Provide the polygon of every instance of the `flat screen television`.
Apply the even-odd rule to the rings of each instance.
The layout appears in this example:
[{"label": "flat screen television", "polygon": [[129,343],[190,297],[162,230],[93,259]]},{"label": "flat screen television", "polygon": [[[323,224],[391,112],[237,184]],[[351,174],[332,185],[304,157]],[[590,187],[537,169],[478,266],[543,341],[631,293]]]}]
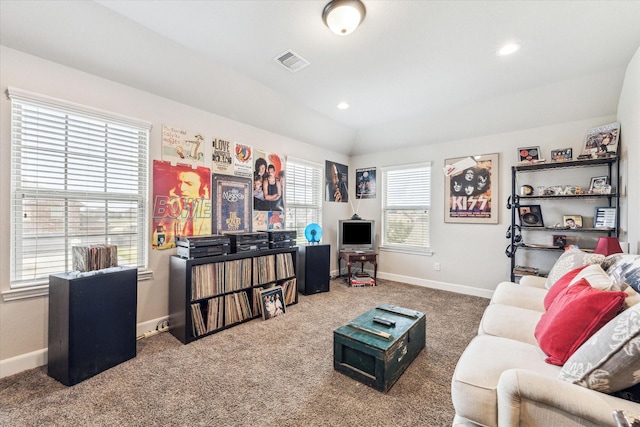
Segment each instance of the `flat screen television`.
[{"label": "flat screen television", "polygon": [[338,249],[341,251],[375,251],[376,246],[375,237],[375,220],[349,220],[339,220],[338,227]]}]

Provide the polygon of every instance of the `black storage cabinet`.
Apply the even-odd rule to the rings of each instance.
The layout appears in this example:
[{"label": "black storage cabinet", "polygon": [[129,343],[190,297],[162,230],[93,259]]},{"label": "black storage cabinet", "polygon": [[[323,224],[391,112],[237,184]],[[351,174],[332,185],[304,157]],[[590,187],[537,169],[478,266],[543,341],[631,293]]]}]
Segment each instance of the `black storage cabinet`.
[{"label": "black storage cabinet", "polygon": [[134,357],[136,353],[137,268],[125,268],[108,272],[97,271],[92,275],[74,278],[70,273],[49,276],[49,284],[48,375],[66,385],[71,386]]},{"label": "black storage cabinet", "polygon": [[330,289],[330,244],[310,244],[308,245],[300,245],[298,253],[298,262],[297,277],[298,291],[305,295],[309,295],[321,292],[328,292]]}]

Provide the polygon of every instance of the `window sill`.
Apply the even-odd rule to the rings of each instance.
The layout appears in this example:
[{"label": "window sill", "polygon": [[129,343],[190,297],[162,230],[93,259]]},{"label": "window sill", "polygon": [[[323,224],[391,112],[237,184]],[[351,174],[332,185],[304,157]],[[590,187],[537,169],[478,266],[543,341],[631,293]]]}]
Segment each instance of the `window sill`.
[{"label": "window sill", "polygon": [[411,255],[426,256],[433,256],[433,252],[429,249],[423,249],[421,250],[417,249],[403,248],[397,247],[381,246],[378,248],[380,252],[391,252],[407,254]]},{"label": "window sill", "polygon": [[[38,297],[48,296],[49,290],[49,285],[48,284],[43,284],[8,290],[2,292],[2,298],[5,302]],[[151,280],[153,276],[153,271],[147,270],[138,270],[138,282],[142,281]]]}]

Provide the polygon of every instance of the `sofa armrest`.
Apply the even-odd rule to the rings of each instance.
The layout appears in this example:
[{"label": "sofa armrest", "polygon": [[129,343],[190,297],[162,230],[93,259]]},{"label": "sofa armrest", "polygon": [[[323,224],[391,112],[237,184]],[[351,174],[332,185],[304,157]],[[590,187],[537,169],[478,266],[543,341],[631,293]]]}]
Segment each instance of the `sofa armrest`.
[{"label": "sofa armrest", "polygon": [[541,288],[545,288],[547,278],[545,277],[529,275],[525,275],[520,278],[519,284],[532,287]]},{"label": "sofa armrest", "polygon": [[587,426],[607,426],[616,427],[616,423],[612,415],[614,410],[627,410],[631,412],[638,412],[638,404],[633,402],[595,391],[554,378],[550,378],[534,372],[523,369],[509,369],[502,373],[499,380],[497,389],[498,399],[498,417],[500,426],[538,425]]}]

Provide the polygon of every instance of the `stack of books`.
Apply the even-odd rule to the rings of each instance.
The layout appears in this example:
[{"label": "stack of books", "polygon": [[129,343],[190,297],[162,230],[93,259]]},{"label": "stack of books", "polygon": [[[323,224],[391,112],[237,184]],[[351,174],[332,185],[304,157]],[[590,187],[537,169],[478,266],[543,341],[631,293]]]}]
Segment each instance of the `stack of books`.
[{"label": "stack of books", "polygon": [[365,272],[359,272],[352,275],[350,279],[350,286],[376,286],[375,280],[369,274]]}]

